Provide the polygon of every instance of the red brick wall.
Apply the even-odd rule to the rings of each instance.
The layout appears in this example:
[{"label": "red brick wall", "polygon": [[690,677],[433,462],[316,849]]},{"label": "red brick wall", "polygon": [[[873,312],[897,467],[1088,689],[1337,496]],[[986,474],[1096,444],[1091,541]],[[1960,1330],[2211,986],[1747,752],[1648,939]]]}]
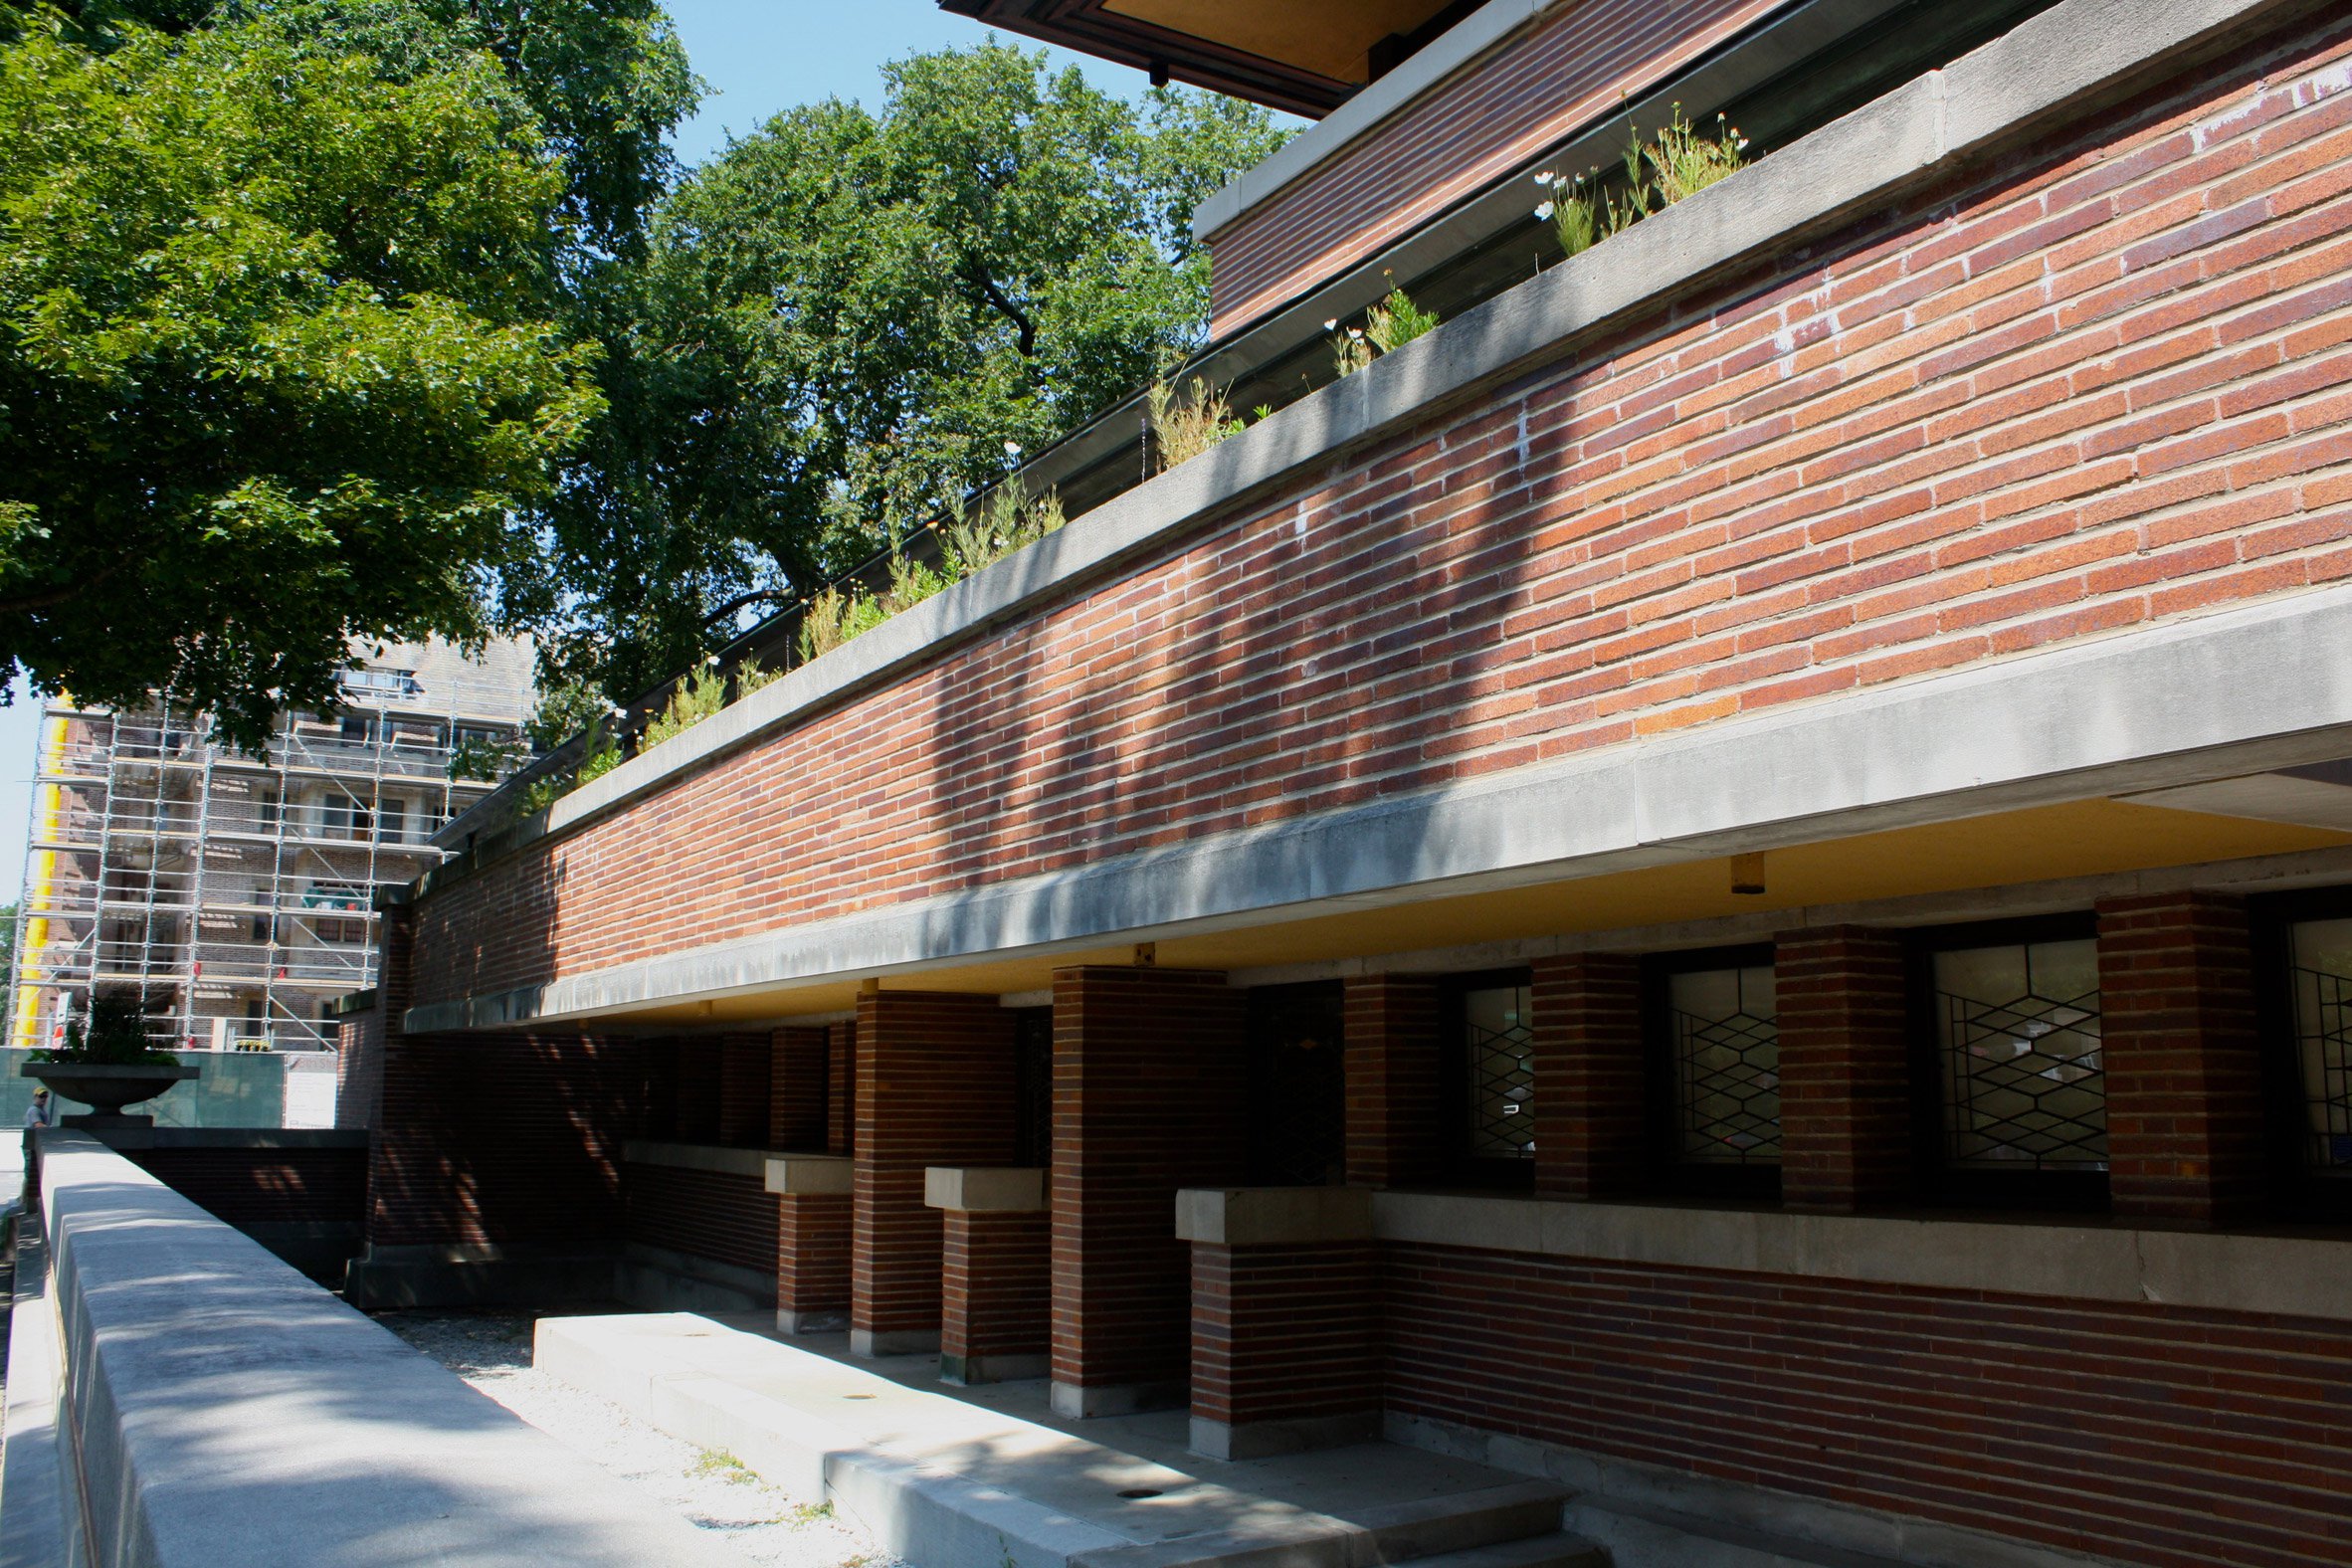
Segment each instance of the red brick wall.
[{"label": "red brick wall", "polygon": [[363,1147],[342,1148],[155,1148],[126,1150],[125,1157],[217,1218],[231,1224],[319,1223],[361,1223],[365,1216],[368,1151]]},{"label": "red brick wall", "polygon": [[1221,338],[1293,296],[1377,255],[1464,198],[1520,168],[1579,129],[1619,110],[1622,98],[1644,93],[1756,21],[1782,8],[1787,0],[1589,0],[1560,7],[1440,85],[1212,236],[1212,332]]},{"label": "red brick wall", "polygon": [[1537,1192],[1560,1197],[1589,1198],[1637,1191],[1649,1176],[1646,1086],[1647,1060],[1638,959],[1620,953],[1579,953],[1543,959],[1533,966],[1531,1008],[1536,1157],[1534,1179]]},{"label": "red brick wall", "polygon": [[1051,1249],[1050,1216],[1044,1212],[993,1212],[945,1211],[944,1218],[942,1355],[964,1359],[1045,1355],[1050,1344]]},{"label": "red brick wall", "polygon": [[764,1177],[629,1162],[622,1173],[626,1236],[631,1242],[711,1260],[763,1274],[774,1273],[778,1264],[778,1200],[765,1191]]},{"label": "red brick wall", "polygon": [[344,1017],[337,1030],[338,1049],[335,1123],[338,1128],[357,1129],[371,1126],[381,1101],[387,1032],[413,1002],[412,965],[415,923],[413,906],[399,903],[381,910],[379,959],[375,1006],[367,1012]]},{"label": "red brick wall", "polygon": [[2344,1323],[1848,1283],[1701,1270],[1640,1268],[1427,1247],[1391,1248],[1386,1278],[1389,1408],[1724,1479],[1927,1518],[2159,1568],[2315,1568],[2344,1562],[2352,1458],[2340,1412],[2352,1375],[2352,1335]]},{"label": "red brick wall", "polygon": [[2102,1054],[2105,1068],[2111,1196],[2118,1215],[2202,1222],[2232,1219],[2255,1211],[2265,1196],[2263,1088],[2255,1016],[2252,940],[2244,903],[2228,896],[2191,892],[2107,900],[2097,907]]},{"label": "red brick wall", "polygon": [[1054,1126],[1051,1185],[1054,1253],[1053,1378],[1076,1387],[1181,1384],[1189,1372],[1190,1249],[1175,1236],[1175,1194],[1180,1188],[1234,1184],[1244,1173],[1245,1018],[1243,996],[1216,973],[1089,967],[1057,971],[1054,990]]},{"label": "red brick wall", "polygon": [[382,1105],[370,1146],[368,1240],[375,1246],[478,1244],[609,1251],[621,1224],[620,1159],[628,1091],[635,1078],[635,1062],[628,1046],[556,1036],[406,1036],[386,1056]]},{"label": "red brick wall", "polygon": [[1377,1247],[1369,1243],[1328,1243],[1241,1248],[1196,1244],[1192,1248],[1193,1314],[1192,1319],[1191,1413],[1231,1425],[1366,1414],[1381,1406],[1381,1336]]},{"label": "red brick wall", "polygon": [[1445,1171],[1443,1059],[1444,1053],[1438,984],[1429,977],[1379,974],[1349,978],[1345,984],[1344,1031],[1347,1137],[1346,1176],[1351,1185],[1404,1186],[1437,1181]]},{"label": "red brick wall", "polygon": [[823,711],[571,835],[533,846],[423,901],[418,939],[421,1001],[473,994],[1320,811],[2342,579],[2352,571],[2352,356],[2349,97],[2317,97],[2303,77],[2345,55],[2341,22],[2287,51],[2202,69],[2163,98],[2101,110],[2090,123],[1721,287],[1667,319],[1648,319],[1295,479],[1142,557],[1122,576],[1013,622],[882,687]]},{"label": "red brick wall", "polygon": [[778,1308],[804,1314],[848,1312],[852,1298],[852,1197],[845,1195],[790,1195],[779,1200],[775,1263],[779,1281]]},{"label": "red brick wall", "polygon": [[995,998],[886,991],[861,997],[858,1018],[853,1326],[878,1333],[938,1330],[941,1322],[941,1220],[923,1201],[928,1166],[1002,1165],[1012,1163],[1015,1135],[1013,1017]]},{"label": "red brick wall", "polygon": [[1789,1208],[1838,1213],[1910,1196],[1915,1188],[1907,983],[1904,952],[1899,935],[1856,927],[1826,927],[1781,934],[1775,948],[1782,1130],[1782,1193]]}]

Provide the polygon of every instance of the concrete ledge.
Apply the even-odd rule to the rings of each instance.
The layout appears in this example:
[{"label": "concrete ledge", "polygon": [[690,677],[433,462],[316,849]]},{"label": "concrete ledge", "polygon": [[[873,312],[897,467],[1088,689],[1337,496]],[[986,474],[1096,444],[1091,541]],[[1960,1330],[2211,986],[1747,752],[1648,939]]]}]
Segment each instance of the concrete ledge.
[{"label": "concrete ledge", "polygon": [[1051,1356],[1043,1353],[960,1357],[944,1353],[940,1357],[940,1376],[942,1382],[959,1386],[973,1386],[1046,1377],[1050,1370]]},{"label": "concrete ledge", "polygon": [[361,1309],[505,1305],[539,1306],[608,1302],[614,1285],[615,1253],[553,1253],[493,1247],[371,1247],[349,1263],[344,1281],[344,1298]]},{"label": "concrete ledge", "polygon": [[0,1568],[91,1568],[89,1528],[64,1430],[64,1353],[60,1321],[50,1289],[47,1250],[36,1223],[23,1223],[16,1240],[13,1305],[10,1312],[5,1405],[5,1442],[0,1457]]},{"label": "concrete ledge", "polygon": [[295,1150],[344,1150],[365,1152],[370,1142],[366,1129],[183,1127],[151,1126],[102,1129],[97,1136],[108,1147],[120,1151],[199,1149]]},{"label": "concrete ledge", "polygon": [[1189,1444],[1192,1451],[1212,1459],[1242,1461],[1340,1448],[1378,1441],[1382,1438],[1382,1417],[1376,1411],[1353,1415],[1231,1424],[1195,1416],[1190,1419]]},{"label": "concrete ledge", "polygon": [[1996,1535],[1592,1454],[1562,1445],[1492,1433],[1448,1422],[1390,1413],[1383,1424],[1387,1441],[1560,1482],[1580,1493],[1567,1507],[1567,1528],[1598,1538],[1615,1538],[1600,1512],[1664,1510],[1800,1545],[1803,1554],[1727,1557],[1701,1556],[1704,1542],[1677,1531],[1666,1540],[1667,1555],[1653,1558],[1630,1552],[1616,1559],[1626,1568],[1807,1568],[1850,1563],[1860,1568],[2124,1568],[2107,1560],[2046,1549]]},{"label": "concrete ledge", "polygon": [[624,1160],[630,1164],[683,1169],[763,1178],[768,1162],[779,1157],[777,1152],[716,1145],[678,1143],[632,1139],[624,1143]]},{"label": "concrete ledge", "polygon": [[778,1294],[776,1274],[632,1241],[614,1264],[612,1298],[652,1311],[748,1312],[774,1308]]},{"label": "concrete ledge", "polygon": [[743,1567],[741,1557],[509,1414],[90,1137],[53,1132],[40,1135],[42,1213],[52,1248],[52,1293],[62,1327],[65,1431],[88,1508],[93,1562],[149,1568],[235,1563],[241,1568],[354,1568],[450,1562],[492,1568],[548,1564],[636,1568],[648,1563]]},{"label": "concrete ledge", "polygon": [[1185,1189],[1176,1194],[1176,1235],[1182,1241],[1231,1247],[1351,1242],[1373,1238],[1373,1193],[1369,1188],[1345,1187],[1284,1188]]},{"label": "concrete ledge", "polygon": [[928,1167],[925,1173],[925,1203],[933,1209],[981,1212],[1043,1212],[1051,1208],[1047,1190],[1047,1170],[1035,1167]]},{"label": "concrete ledge", "polygon": [[[1925,75],[1580,256],[1572,258],[1134,490],[639,755],[418,881],[427,895],[543,837],[567,832],[703,767],[766,734],[917,668],[960,642],[1103,575],[1256,492],[1410,421],[1420,420],[1611,326],[1657,311],[1757,258],[1786,251],[2043,130],[2059,111],[2090,112],[2154,75],[2313,8],[2317,0],[2197,0],[2153,8],[2130,0],[2068,0],[1944,72]],[[496,1016],[486,998],[482,1017],[407,1023],[412,1033],[518,1023],[533,1015]],[[441,843],[464,843],[476,827],[468,813],[443,830]],[[2095,51],[2068,44],[2096,32]]]},{"label": "concrete ledge", "polygon": [[1380,1241],[1666,1267],[1687,1267],[1867,1282],[2352,1321],[2352,1237],[2228,1234],[2061,1222],[1996,1222],[1961,1218],[1805,1215],[1780,1211],[1381,1192],[1372,1196],[1374,1231]]},{"label": "concrete ledge", "polygon": [[854,1190],[854,1160],[848,1156],[790,1153],[767,1156],[764,1166],[764,1179],[767,1192],[783,1196],[835,1196],[851,1194]]}]

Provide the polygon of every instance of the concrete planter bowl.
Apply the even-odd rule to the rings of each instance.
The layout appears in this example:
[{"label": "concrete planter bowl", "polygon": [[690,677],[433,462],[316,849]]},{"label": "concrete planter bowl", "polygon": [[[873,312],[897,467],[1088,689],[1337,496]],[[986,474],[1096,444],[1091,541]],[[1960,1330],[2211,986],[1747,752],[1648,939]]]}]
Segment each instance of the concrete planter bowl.
[{"label": "concrete planter bowl", "polygon": [[201,1067],[152,1063],[124,1064],[29,1063],[20,1067],[20,1076],[38,1078],[55,1094],[93,1106],[93,1118],[124,1119],[123,1107],[154,1098],[181,1081],[199,1078]]}]

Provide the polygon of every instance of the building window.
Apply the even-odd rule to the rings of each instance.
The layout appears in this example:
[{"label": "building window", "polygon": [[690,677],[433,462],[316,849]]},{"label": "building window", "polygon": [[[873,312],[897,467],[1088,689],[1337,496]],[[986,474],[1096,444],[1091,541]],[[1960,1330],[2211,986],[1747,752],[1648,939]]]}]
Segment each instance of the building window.
[{"label": "building window", "polygon": [[320,918],[314,922],[315,934],[321,943],[351,945],[364,943],[367,939],[367,925],[364,920]]},{"label": "building window", "polygon": [[1663,1108],[1662,1144],[1666,1163],[1682,1175],[1703,1174],[1697,1185],[1769,1186],[1781,1159],[1780,1071],[1775,970],[1770,946],[1670,955],[1654,961],[1650,989],[1657,1103]]},{"label": "building window", "polygon": [[1044,1167],[1052,1164],[1053,1063],[1053,1008],[1049,1006],[1018,1009],[1015,1015],[1015,1166]]},{"label": "building window", "polygon": [[1528,1179],[1535,1151],[1534,1064],[1530,978],[1523,972],[1462,977],[1449,985],[1449,1019],[1454,1046],[1452,1070],[1457,1154],[1467,1173],[1514,1183]]},{"label": "building window", "polygon": [[1254,988],[1249,994],[1247,1180],[1253,1185],[1301,1186],[1337,1184],[1345,1181],[1346,1121],[1344,1063],[1344,992],[1336,981]]},{"label": "building window", "polygon": [[2288,939],[2296,1072],[2294,1087],[2299,1164],[2304,1174],[2352,1182],[2352,917],[2300,921],[2290,926]]},{"label": "building window", "polygon": [[2097,946],[2086,919],[1942,935],[1928,956],[1927,981],[1938,1110],[1934,1131],[1938,1169],[1961,1175],[2041,1174],[2102,1181],[2107,1162],[2106,1095],[2101,1042]]}]

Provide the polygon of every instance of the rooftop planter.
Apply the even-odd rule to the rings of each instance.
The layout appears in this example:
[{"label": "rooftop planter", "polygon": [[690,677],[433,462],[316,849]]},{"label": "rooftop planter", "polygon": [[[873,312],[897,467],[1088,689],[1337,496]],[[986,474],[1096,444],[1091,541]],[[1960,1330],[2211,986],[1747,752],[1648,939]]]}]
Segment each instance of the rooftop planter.
[{"label": "rooftop planter", "polygon": [[144,1013],[139,1004],[123,996],[94,996],[87,1019],[68,1022],[63,1043],[56,1051],[39,1052],[20,1068],[20,1076],[38,1078],[53,1094],[93,1106],[92,1115],[68,1118],[68,1124],[86,1125],[148,1119],[127,1117],[124,1107],[156,1098],[178,1082],[198,1078],[201,1070],[155,1048],[147,1034]]}]

